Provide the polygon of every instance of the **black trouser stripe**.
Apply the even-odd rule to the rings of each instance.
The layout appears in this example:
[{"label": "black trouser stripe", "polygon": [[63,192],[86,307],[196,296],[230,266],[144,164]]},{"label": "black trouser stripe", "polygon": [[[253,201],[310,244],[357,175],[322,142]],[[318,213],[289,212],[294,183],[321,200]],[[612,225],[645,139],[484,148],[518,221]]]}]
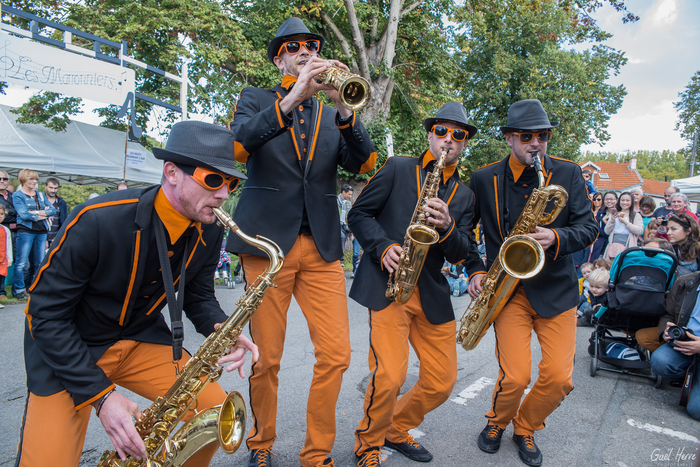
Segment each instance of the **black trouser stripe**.
[{"label": "black trouser stripe", "polygon": [[[376,389],[375,382],[375,378],[376,372],[378,368],[378,359],[372,343],[372,311],[368,308],[369,322],[369,339],[370,349],[374,357],[375,363],[375,370],[372,374],[370,379],[368,383],[368,387],[371,383],[371,388],[370,402],[367,407],[366,416],[368,420],[367,428],[363,430],[357,430],[358,438],[361,433],[368,431],[371,425],[372,421],[369,415],[371,409],[373,405],[373,397],[375,393]],[[361,454],[356,451],[355,454],[359,456]]]},{"label": "black trouser stripe", "polygon": [[16,458],[15,467],[19,467],[21,456],[23,443],[24,431],[26,423],[28,407],[28,402],[30,394],[28,390],[27,394],[20,430],[19,439],[17,449],[17,453]]}]

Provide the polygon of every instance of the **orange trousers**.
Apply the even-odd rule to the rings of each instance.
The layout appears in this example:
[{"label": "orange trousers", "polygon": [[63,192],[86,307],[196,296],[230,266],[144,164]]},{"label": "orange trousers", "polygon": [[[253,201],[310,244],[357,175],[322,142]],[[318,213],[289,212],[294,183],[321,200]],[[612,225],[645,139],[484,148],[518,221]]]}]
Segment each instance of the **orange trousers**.
[{"label": "orange trousers", "polygon": [[[379,311],[369,310],[370,346],[368,361],[371,375],[366,391],[364,403],[364,416],[356,431],[355,453],[359,455],[372,447],[383,446],[385,439],[394,442],[402,442],[409,438],[408,431],[421,424],[426,414],[438,407],[447,400],[454,386],[457,376],[456,325],[454,321],[438,325],[431,324],[426,317],[421,306],[419,291],[416,287],[412,296],[406,304],[391,303],[387,308]],[[419,379],[405,395],[398,400],[401,388],[406,378],[409,356],[409,341],[420,361]]]},{"label": "orange trousers", "polygon": [[[321,464],[332,450],[336,432],[335,412],[343,375],[350,362],[349,326],[345,278],[339,261],[327,262],[321,257],[311,235],[299,235],[292,249],[285,256],[284,265],[274,282],[278,286],[268,290],[261,304],[250,320],[250,331],[254,342],[259,346],[260,358],[252,367],[250,378],[250,404],[253,423],[247,442],[248,449],[271,448],[276,437],[277,394],[279,382],[278,375],[285,339],[288,309],[293,295],[306,318],[311,340],[314,346],[316,361],[307,403],[307,428],[304,446],[299,455],[302,467],[311,467]],[[241,260],[247,283],[251,285],[269,264],[269,258],[243,254]]]},{"label": "orange trousers", "polygon": [[650,328],[646,328],[640,329],[636,332],[634,336],[640,346],[645,349],[653,353],[653,352],[659,348],[662,344],[659,340],[658,327],[652,327]]},{"label": "orange trousers", "polygon": [[[554,411],[573,388],[572,377],[574,362],[576,331],[576,309],[572,308],[551,318],[544,318],[538,315],[531,306],[521,286],[513,299],[506,305],[494,322],[496,340],[495,353],[499,363],[499,373],[492,397],[492,409],[486,415],[490,423],[504,429],[512,420],[515,433],[519,435],[533,434],[537,430],[543,429],[546,417]],[[542,359],[539,365],[539,377],[521,404],[522,397],[531,380],[531,336],[534,329],[541,347]]]},{"label": "orange trousers", "polygon": [[[92,407],[88,406],[76,411],[73,400],[65,390],[50,396],[43,397],[29,393],[26,404],[25,413],[20,435],[17,467],[75,467],[79,464]],[[112,382],[151,400],[166,393],[177,379],[175,367],[172,362],[172,350],[170,346],[124,340],[116,343],[106,351],[97,363]],[[218,405],[224,400],[226,394],[218,383],[208,384],[192,407],[199,411]],[[186,463],[187,467],[207,466],[219,447],[215,444],[201,450]],[[180,362],[180,368],[190,359],[185,352]],[[193,417],[194,413],[191,409],[183,420],[188,421]],[[104,449],[115,449],[111,444]]]}]

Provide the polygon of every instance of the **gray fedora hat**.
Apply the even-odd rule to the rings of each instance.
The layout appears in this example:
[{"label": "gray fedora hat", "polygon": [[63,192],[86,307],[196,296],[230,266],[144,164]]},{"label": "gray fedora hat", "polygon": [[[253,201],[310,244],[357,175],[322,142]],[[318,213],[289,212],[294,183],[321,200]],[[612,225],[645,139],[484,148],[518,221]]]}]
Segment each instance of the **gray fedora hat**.
[{"label": "gray fedora hat", "polygon": [[270,62],[274,63],[274,57],[277,56],[279,50],[282,44],[289,38],[296,36],[307,36],[311,38],[320,40],[319,55],[325,43],[325,38],[320,35],[312,33],[309,30],[300,18],[296,17],[289,17],[278,29],[276,35],[268,45],[268,51],[267,51]]},{"label": "gray fedora hat", "polygon": [[478,132],[477,128],[469,124],[466,112],[463,105],[457,102],[452,101],[445,104],[440,108],[435,117],[425,119],[424,126],[427,132],[430,132],[433,126],[437,123],[443,121],[448,121],[465,127],[469,134],[468,139],[471,139]]},{"label": "gray fedora hat", "polygon": [[529,130],[550,129],[558,126],[560,122],[550,122],[548,116],[539,100],[535,99],[527,99],[515,103],[510,106],[508,114],[508,118],[506,126],[500,127],[501,133],[506,133],[519,130]]},{"label": "gray fedora hat", "polygon": [[235,168],[234,151],[234,132],[218,125],[197,121],[185,121],[176,123],[172,128],[164,149],[158,148],[152,148],[154,156],[158,159],[191,166],[206,168],[219,171],[227,175],[243,179],[247,178],[244,174]]}]

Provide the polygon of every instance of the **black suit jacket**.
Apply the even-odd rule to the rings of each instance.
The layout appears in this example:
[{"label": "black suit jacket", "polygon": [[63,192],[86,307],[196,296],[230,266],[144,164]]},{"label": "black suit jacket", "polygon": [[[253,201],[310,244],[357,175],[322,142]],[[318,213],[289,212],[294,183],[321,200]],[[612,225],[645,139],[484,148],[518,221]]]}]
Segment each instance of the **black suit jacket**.
[{"label": "black suit jacket", "polygon": [[[380,261],[391,245],[403,245],[405,234],[413,215],[425,174],[433,169],[433,162],[422,168],[424,155],[419,158],[392,156],[363,189],[349,213],[348,222],[366,255],[360,263],[349,296],[359,303],[373,310],[382,310],[392,302],[385,296],[389,274]],[[444,199],[447,203],[451,218],[450,227],[444,232],[440,232],[440,240],[429,249],[425,263],[418,280],[421,302],[426,317],[432,324],[440,324],[454,320],[454,314],[451,302],[448,282],[440,271],[445,259],[453,263],[461,263],[467,257],[470,249],[477,250],[471,241],[471,234],[474,203],[474,193],[459,180],[457,170],[448,180]],[[476,261],[480,261],[476,252]]]},{"label": "black suit jacket", "polygon": [[[353,115],[349,123],[341,125],[335,108],[324,105],[314,98],[311,114],[311,131],[305,137],[310,138],[307,155],[301,152],[297,143],[302,140],[299,125],[291,116],[282,115],[278,103],[288,92],[279,85],[272,89],[246,88],[241,92],[231,127],[236,139],[235,159],[246,164],[248,179],[245,183],[233,219],[248,235],[262,235],[275,241],[286,255],[292,247],[300,231],[304,210],[308,218],[311,232],[320,255],[327,261],[339,260],[342,256],[340,241],[340,221],[337,203],[336,181],[338,165],[353,173],[366,173],[374,167],[376,160],[373,144],[362,123]],[[263,252],[234,236],[230,236],[226,247],[227,251],[263,256]],[[308,159],[303,170],[302,157]]]},{"label": "black suit jacket", "polygon": [[[84,407],[113,385],[96,363],[105,351],[120,339],[171,345],[172,337],[161,311],[166,303],[163,286],[141,307],[133,306],[145,295],[141,291],[144,275],[153,276],[160,268],[158,261],[146,261],[155,246],[155,239],[151,225],[155,197],[159,186],[142,190],[123,190],[102,195],[76,207],[59,231],[31,289],[31,297],[26,309],[25,338],[25,360],[28,389],[36,395],[47,396],[65,390],[71,395],[77,408]],[[223,322],[226,318],[215,297],[213,279],[223,237],[223,229],[216,224],[202,225],[202,238],[195,243],[196,232],[192,227],[191,254],[186,268],[183,310],[199,332],[206,335],[214,331],[214,323]],[[177,288],[180,270],[178,266],[172,269]]]},{"label": "black suit jacket", "polygon": [[[570,254],[585,248],[596,240],[598,229],[591,210],[591,203],[587,193],[580,166],[570,161],[545,155],[543,161],[546,184],[560,185],[567,191],[569,198],[566,205],[554,222],[546,227],[554,230],[556,237],[555,244],[546,251],[544,267],[541,272],[532,278],[520,281],[531,304],[539,316],[552,317],[576,306],[579,298],[576,271]],[[476,196],[475,222],[482,220],[489,268],[498,255],[499,249],[507,235],[503,217],[504,207],[504,188],[509,156],[500,161],[481,168],[474,172],[471,179],[470,186]],[[469,277],[479,272],[485,272],[483,268],[467,266]],[[513,213],[511,217],[511,228],[517,219],[520,213]]]}]

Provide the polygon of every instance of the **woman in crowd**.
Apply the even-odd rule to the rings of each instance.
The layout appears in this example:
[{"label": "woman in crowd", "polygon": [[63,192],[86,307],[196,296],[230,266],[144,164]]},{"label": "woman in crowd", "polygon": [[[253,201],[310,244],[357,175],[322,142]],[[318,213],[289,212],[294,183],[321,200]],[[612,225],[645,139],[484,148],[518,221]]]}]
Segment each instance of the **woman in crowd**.
[{"label": "woman in crowd", "polygon": [[655,202],[651,196],[645,195],[641,197],[639,204],[640,210],[641,215],[643,220],[643,225],[645,229],[648,224],[653,217],[653,213],[656,208]]},{"label": "woman in crowd", "polygon": [[[592,211],[597,222],[599,231],[597,239],[591,247],[587,262],[591,262],[597,259],[601,256],[607,245],[607,236],[604,231],[605,225],[603,219],[607,211],[607,207],[603,203],[604,197],[601,192],[596,192],[592,197]],[[604,195],[606,200],[611,203],[611,206],[615,206],[617,198],[614,192],[609,192]]]},{"label": "woman in crowd", "polygon": [[671,215],[669,217],[667,235],[679,260],[679,265],[677,271],[678,275],[687,274],[699,270],[700,244],[700,228],[695,220],[687,214]]},{"label": "woman in crowd", "polygon": [[608,236],[608,245],[606,249],[604,257],[608,259],[614,259],[617,255],[628,247],[637,246],[639,237],[644,232],[642,216],[635,212],[633,206],[633,198],[630,192],[623,192],[619,198],[615,210],[610,210],[604,218],[605,222],[605,232]]},{"label": "woman in crowd", "polygon": [[[16,245],[17,257],[15,263],[13,286],[15,297],[21,299],[27,297],[25,290],[26,286],[25,279],[25,274],[29,272],[30,261],[35,274],[44,257],[50,218],[55,214],[55,209],[43,193],[37,191],[38,177],[37,172],[27,169],[22,169],[19,173],[20,188],[13,194],[13,201],[17,217],[17,228]],[[26,281],[33,278],[27,276]]]}]

